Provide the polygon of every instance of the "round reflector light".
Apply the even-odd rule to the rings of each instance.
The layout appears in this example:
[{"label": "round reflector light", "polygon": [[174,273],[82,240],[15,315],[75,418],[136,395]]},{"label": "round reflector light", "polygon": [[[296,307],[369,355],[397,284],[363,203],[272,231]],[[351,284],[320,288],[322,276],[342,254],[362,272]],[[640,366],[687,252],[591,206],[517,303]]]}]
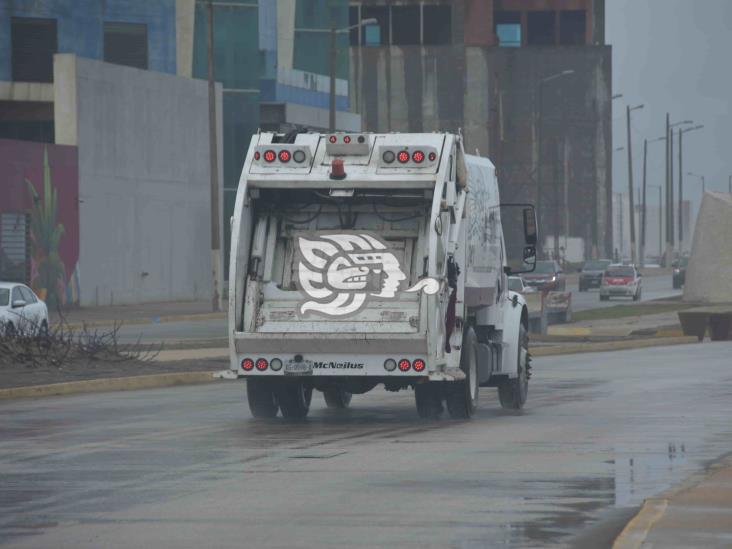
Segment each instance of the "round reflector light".
[{"label": "round reflector light", "polygon": [[276,157],[276,153],[272,150],[268,150],[264,152],[264,160],[269,163],[271,163],[275,161]]},{"label": "round reflector light", "polygon": [[278,371],[282,368],[283,364],[281,359],[277,358],[273,358],[270,362],[270,368],[275,371]]},{"label": "round reflector light", "polygon": [[382,158],[382,159],[385,163],[389,164],[393,163],[395,159],[395,155],[393,151],[388,150],[383,153]]},{"label": "round reflector light", "polygon": [[397,156],[398,161],[401,163],[405,163],[409,161],[410,157],[409,153],[406,151],[400,151]]},{"label": "round reflector light", "polygon": [[426,364],[424,360],[420,359],[415,359],[413,363],[413,367],[415,371],[420,372],[424,370],[426,366]]},{"label": "round reflector light", "polygon": [[287,150],[281,150],[278,155],[280,162],[285,163],[289,162],[291,158],[291,153]]},{"label": "round reflector light", "polygon": [[267,360],[263,358],[259,358],[256,362],[256,366],[257,370],[262,371],[266,370],[268,366],[268,362]]},{"label": "round reflector light", "polygon": [[385,370],[390,371],[390,372],[395,370],[397,366],[396,360],[392,359],[386,359],[384,362],[384,366]]},{"label": "round reflector light", "polygon": [[421,163],[423,162],[425,158],[425,154],[421,151],[417,150],[419,151],[415,151],[412,155],[412,160],[417,163]]},{"label": "round reflector light", "polygon": [[258,161],[261,157],[261,155],[259,151],[256,151],[254,154],[254,159]]},{"label": "round reflector light", "polygon": [[251,358],[246,358],[242,360],[241,365],[243,370],[247,371],[251,371],[254,367],[254,362]]},{"label": "round reflector light", "polygon": [[401,359],[398,364],[400,371],[405,372],[409,370],[411,365],[410,361],[407,359]]},{"label": "round reflector light", "polygon": [[306,158],[306,156],[305,152],[301,150],[298,150],[294,152],[292,157],[295,162],[300,163],[304,162]]},{"label": "round reflector light", "polygon": [[343,140],[345,144],[346,143],[347,144],[351,142],[351,137],[347,135],[345,135]]},{"label": "round reflector light", "polygon": [[330,135],[332,136],[329,136],[329,142],[332,143],[336,143],[337,139],[338,138],[334,135]]},{"label": "round reflector light", "polygon": [[431,152],[428,154],[428,158],[431,162],[435,161],[437,156],[435,152]]},{"label": "round reflector light", "polygon": [[365,137],[362,135],[357,138],[358,143],[363,144],[365,141]]}]

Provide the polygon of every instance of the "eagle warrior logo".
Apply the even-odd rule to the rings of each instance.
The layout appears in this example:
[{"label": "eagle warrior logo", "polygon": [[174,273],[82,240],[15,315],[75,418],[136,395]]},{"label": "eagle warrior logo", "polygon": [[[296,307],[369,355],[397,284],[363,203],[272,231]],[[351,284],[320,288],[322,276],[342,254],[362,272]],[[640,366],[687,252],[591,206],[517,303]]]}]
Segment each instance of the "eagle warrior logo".
[{"label": "eagle warrior logo", "polygon": [[[373,235],[364,233],[322,234],[309,237],[296,237],[297,255],[297,280],[299,289],[309,298],[299,306],[300,314],[314,312],[333,317],[340,317],[358,312],[365,306],[369,299],[395,299],[400,288],[407,277],[402,269],[396,256],[385,243]],[[423,278],[405,292],[423,291],[427,294],[436,294],[440,288],[440,282],[431,278]]]}]

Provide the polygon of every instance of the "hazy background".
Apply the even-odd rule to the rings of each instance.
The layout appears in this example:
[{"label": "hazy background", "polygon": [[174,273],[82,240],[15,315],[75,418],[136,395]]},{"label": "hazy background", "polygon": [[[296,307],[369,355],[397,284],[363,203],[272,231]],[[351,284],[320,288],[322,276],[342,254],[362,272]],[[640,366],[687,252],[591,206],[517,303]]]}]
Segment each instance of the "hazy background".
[{"label": "hazy background", "polygon": [[[707,190],[728,191],[728,177],[732,172],[732,117],[730,106],[732,99],[732,0],[606,0],[606,39],[613,49],[613,93],[622,93],[623,97],[613,102],[613,149],[626,144],[625,105],[645,104],[644,109],[632,112],[634,183],[641,185],[643,138],[654,139],[664,134],[666,111],[671,112],[671,122],[689,119],[706,127],[684,135],[684,170],[706,175]],[[664,180],[664,142],[649,144],[648,184],[661,184]],[[613,189],[627,193],[627,150],[613,153]],[[692,210],[697,211],[702,184],[695,178],[684,175],[684,196],[694,202]],[[675,156],[674,178],[676,199],[678,157]]]}]

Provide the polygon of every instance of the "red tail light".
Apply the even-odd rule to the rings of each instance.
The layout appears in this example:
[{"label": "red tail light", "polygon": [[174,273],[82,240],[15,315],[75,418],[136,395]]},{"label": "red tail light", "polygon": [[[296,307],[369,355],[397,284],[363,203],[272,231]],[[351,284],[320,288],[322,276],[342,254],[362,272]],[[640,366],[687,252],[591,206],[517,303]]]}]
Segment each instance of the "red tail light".
[{"label": "red tail light", "polygon": [[291,155],[289,151],[285,150],[281,150],[278,155],[279,159],[282,163],[286,163],[290,161]]},{"label": "red tail light", "polygon": [[421,163],[425,160],[425,156],[423,152],[418,150],[419,151],[415,151],[412,155],[412,160],[416,163]]},{"label": "red tail light", "polygon": [[261,157],[261,155],[259,151],[256,151],[254,154],[254,159],[258,161]]},{"label": "red tail light", "polygon": [[397,156],[397,160],[401,163],[405,163],[409,161],[410,156],[408,152],[406,151],[400,151]]},{"label": "red tail light", "polygon": [[268,150],[264,152],[264,160],[269,163],[271,163],[275,161],[276,157],[276,153],[272,150]]},{"label": "red tail light", "polygon": [[261,358],[256,361],[256,366],[257,370],[262,371],[266,370],[268,366],[268,362],[265,358]]},{"label": "red tail light", "polygon": [[413,367],[415,371],[420,372],[424,370],[426,366],[426,364],[424,360],[420,359],[416,359],[413,363]]},{"label": "red tail light", "polygon": [[411,365],[410,361],[407,359],[401,359],[399,362],[398,366],[400,370],[400,371],[405,372],[409,370]]},{"label": "red tail light", "polygon": [[254,367],[254,362],[253,360],[249,358],[245,358],[241,363],[242,369],[246,371],[251,371]]},{"label": "red tail light", "polygon": [[351,141],[351,137],[347,135],[343,138],[344,143],[349,144]]},{"label": "red tail light", "polygon": [[329,142],[332,143],[336,143],[337,139],[335,135],[331,135],[329,138]]},{"label": "red tail light", "polygon": [[434,161],[435,161],[437,156],[435,152],[430,152],[428,156],[429,161],[433,162]]}]

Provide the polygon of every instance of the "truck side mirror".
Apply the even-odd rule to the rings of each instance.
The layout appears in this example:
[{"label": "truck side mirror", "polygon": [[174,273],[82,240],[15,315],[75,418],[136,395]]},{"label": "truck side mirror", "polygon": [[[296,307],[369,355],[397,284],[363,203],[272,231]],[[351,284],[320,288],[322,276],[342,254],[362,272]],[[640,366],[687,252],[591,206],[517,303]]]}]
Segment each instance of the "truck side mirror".
[{"label": "truck side mirror", "polygon": [[538,240],[537,220],[534,207],[529,204],[509,204],[505,203],[500,205],[500,217],[506,249],[506,267],[504,271],[510,274],[518,274],[532,272],[535,268],[537,256],[536,247]]}]

